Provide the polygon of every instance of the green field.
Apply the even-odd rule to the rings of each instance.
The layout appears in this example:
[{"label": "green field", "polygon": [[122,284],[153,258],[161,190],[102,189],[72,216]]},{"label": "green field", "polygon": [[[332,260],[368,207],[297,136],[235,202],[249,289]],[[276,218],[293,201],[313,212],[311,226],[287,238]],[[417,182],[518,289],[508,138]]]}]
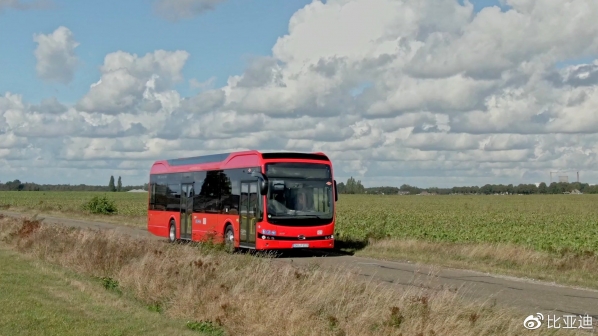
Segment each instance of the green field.
[{"label": "green field", "polygon": [[186,328],[185,321],[171,319],[151,311],[145,306],[133,299],[105,291],[100,282],[74,272],[29,258],[10,250],[4,245],[0,244],[0,316],[0,335],[128,335],[132,334],[153,335],[201,335]]},{"label": "green field", "polygon": [[377,239],[387,237],[405,239],[413,238],[433,242],[468,243],[507,243],[542,251],[560,253],[572,252],[578,254],[598,254],[598,209],[595,205],[598,200],[598,195],[534,195],[532,196],[344,196],[338,207],[338,236],[347,239],[363,240],[370,237]]},{"label": "green field", "polygon": [[145,217],[147,208],[147,193],[131,193],[127,192],[117,193],[66,191],[0,191],[0,209],[11,209],[15,208],[45,212],[50,212],[83,213],[82,206],[96,195],[105,195],[116,202],[120,215],[133,218],[138,217]]},{"label": "green field", "polygon": [[[450,196],[340,195],[337,207],[337,238],[344,241],[366,241],[370,238],[378,239],[385,238],[414,239],[431,242],[466,243],[504,243],[557,254],[598,255],[598,209],[595,205],[598,201],[598,195],[543,195],[521,196]],[[93,217],[141,226],[145,224],[147,193],[46,192],[0,192],[0,208],[49,213],[61,212],[85,217],[81,206],[95,195],[106,195],[116,203],[119,215],[115,216]]]}]

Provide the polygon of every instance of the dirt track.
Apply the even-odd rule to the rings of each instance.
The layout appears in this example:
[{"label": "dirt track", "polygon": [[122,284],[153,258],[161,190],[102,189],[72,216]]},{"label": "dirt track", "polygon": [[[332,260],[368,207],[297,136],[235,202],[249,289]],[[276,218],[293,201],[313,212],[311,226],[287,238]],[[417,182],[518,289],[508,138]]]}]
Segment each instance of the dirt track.
[{"label": "dirt track", "polygon": [[[594,317],[594,322],[598,321],[598,290],[581,289],[521,279],[478,272],[412,264],[407,262],[383,261],[374,259],[328,253],[314,253],[312,254],[298,254],[283,256],[278,260],[282,262],[291,262],[299,265],[315,262],[325,267],[332,267],[343,266],[363,276],[383,283],[407,287],[414,286],[435,290],[446,288],[458,289],[462,295],[469,298],[487,301],[492,301],[499,305],[511,306],[521,311],[522,322],[529,315],[539,313],[561,316],[568,314],[583,315],[588,314]],[[77,220],[43,216],[43,223],[65,225],[82,228],[88,228],[104,230],[113,230],[136,237],[165,240],[165,238],[155,237],[143,229],[106,223]],[[23,214],[7,211],[0,211],[4,216],[19,217]]]}]

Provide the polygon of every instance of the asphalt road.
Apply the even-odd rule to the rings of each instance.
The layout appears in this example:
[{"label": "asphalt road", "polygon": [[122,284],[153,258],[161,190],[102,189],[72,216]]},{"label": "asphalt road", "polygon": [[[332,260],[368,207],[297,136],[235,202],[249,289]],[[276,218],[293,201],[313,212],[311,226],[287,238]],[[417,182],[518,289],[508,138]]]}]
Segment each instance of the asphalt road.
[{"label": "asphalt road", "polygon": [[[343,267],[364,277],[384,284],[406,287],[414,287],[432,291],[447,289],[456,289],[465,298],[492,302],[500,306],[508,306],[521,311],[522,321],[529,315],[538,313],[554,315],[558,317],[568,314],[583,315],[588,314],[593,317],[594,323],[598,322],[598,291],[551,284],[542,282],[465,270],[453,269],[396,261],[388,261],[324,252],[294,253],[281,256],[278,261],[300,265],[317,262],[321,267]],[[136,237],[165,240],[165,238],[155,237],[144,229],[99,222],[40,216],[45,223],[104,230],[113,230]],[[23,214],[7,211],[0,211],[4,216],[19,217]],[[594,327],[594,332],[598,331],[598,327]]]}]

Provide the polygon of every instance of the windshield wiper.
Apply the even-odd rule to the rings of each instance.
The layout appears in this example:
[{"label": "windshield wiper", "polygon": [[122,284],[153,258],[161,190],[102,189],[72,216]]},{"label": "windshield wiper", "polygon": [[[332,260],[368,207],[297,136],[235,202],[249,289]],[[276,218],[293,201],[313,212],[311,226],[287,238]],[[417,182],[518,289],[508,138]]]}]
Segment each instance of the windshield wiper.
[{"label": "windshield wiper", "polygon": [[296,214],[297,215],[287,216],[283,216],[273,215],[273,218],[278,219],[294,219],[302,217],[307,217],[311,218],[324,219],[321,216],[312,214],[306,214],[302,215]]},{"label": "windshield wiper", "polygon": [[323,218],[318,215],[312,214],[301,214],[303,215],[298,215],[296,216],[310,217],[314,217],[319,219]]}]

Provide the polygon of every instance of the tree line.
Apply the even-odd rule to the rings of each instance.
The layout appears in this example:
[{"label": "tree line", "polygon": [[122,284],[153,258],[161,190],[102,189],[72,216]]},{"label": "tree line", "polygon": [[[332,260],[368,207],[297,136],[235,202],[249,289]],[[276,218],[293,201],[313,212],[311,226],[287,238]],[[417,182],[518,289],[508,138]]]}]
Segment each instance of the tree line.
[{"label": "tree line", "polygon": [[537,186],[534,184],[522,184],[516,185],[510,184],[506,185],[502,184],[488,184],[481,186],[457,186],[450,188],[439,188],[435,187],[427,188],[421,188],[414,186],[404,184],[399,187],[386,186],[365,188],[360,181],[350,177],[345,184],[344,182],[337,183],[338,192],[342,194],[403,194],[414,195],[422,193],[429,193],[442,195],[459,194],[483,194],[485,195],[496,194],[562,194],[567,192],[571,193],[577,191],[589,194],[598,194],[598,186],[585,183],[575,182],[571,183],[563,182],[553,182],[548,185],[543,181]]},{"label": "tree line", "polygon": [[138,185],[123,186],[121,177],[119,176],[115,186],[115,179],[111,175],[108,185],[93,185],[81,184],[77,185],[63,184],[40,184],[29,182],[22,182],[18,179],[17,179],[3,183],[0,182],[0,191],[87,191],[110,192],[127,192],[131,190],[137,190],[139,189],[148,190],[148,184]]},{"label": "tree line", "polygon": [[[559,194],[577,191],[588,194],[598,194],[598,186],[585,183],[575,182],[571,183],[563,182],[553,182],[548,185],[543,181],[537,186],[533,184],[506,185],[502,184],[488,184],[481,186],[458,186],[450,188],[439,188],[435,187],[427,188],[421,188],[403,183],[400,187],[386,186],[365,188],[360,181],[350,176],[346,183],[342,182],[337,184],[338,192],[342,194],[401,194],[416,195],[424,192],[442,195],[457,194],[483,194],[487,195],[494,194]],[[54,185],[50,184],[41,184],[26,182],[24,183],[17,179],[3,183],[0,182],[0,191],[91,191],[114,192],[125,192],[136,189],[148,190],[148,184],[138,185],[123,186],[121,177],[119,176],[115,184],[114,176],[110,176],[109,182],[107,186],[81,184],[77,185],[63,184]]]}]

